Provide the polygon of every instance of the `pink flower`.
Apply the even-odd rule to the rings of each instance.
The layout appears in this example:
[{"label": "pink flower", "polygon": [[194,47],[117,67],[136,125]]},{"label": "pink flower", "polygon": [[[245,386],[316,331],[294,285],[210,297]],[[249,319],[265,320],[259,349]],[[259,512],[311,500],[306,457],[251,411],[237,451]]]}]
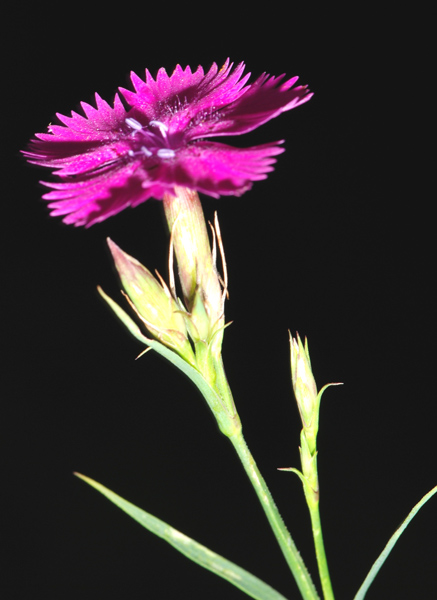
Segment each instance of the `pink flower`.
[{"label": "pink flower", "polygon": [[172,193],[175,186],[183,186],[215,197],[232,194],[238,196],[251,188],[253,181],[264,179],[273,168],[274,157],[284,151],[279,142],[241,149],[210,140],[212,136],[238,135],[251,131],[279,114],[307,101],[311,96],[305,86],[293,87],[298,77],[283,81],[284,75],[275,77],[264,74],[250,84],[246,84],[251,73],[244,75],[244,62],[235,67],[227,60],[219,71],[215,62],[205,76],[201,66],[193,73],[189,67],[183,69],[178,65],[170,77],[162,68],[154,80],[147,69],[145,81],[132,72],[131,79],[135,92],[120,88],[124,101],[116,93],[113,108],[96,94],[96,108],[87,103],[81,102],[85,117],[73,111],[70,117],[56,114],[63,125],[49,125],[47,133],[37,134],[24,154],[31,163],[51,168],[58,177],[56,182],[41,182],[53,190],[44,195],[53,216],[64,215],[64,223],[89,226],[104,220],[129,206],[134,207],[152,197],[161,200],[165,192]]}]

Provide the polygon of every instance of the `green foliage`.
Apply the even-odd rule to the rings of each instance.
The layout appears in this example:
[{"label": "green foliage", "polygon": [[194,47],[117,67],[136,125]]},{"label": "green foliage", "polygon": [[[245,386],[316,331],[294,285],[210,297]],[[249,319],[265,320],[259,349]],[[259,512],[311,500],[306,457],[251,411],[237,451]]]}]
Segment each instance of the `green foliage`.
[{"label": "green foliage", "polygon": [[188,558],[206,569],[223,578],[253,598],[260,600],[286,600],[284,596],[255,576],[178,531],[166,523],[132,504],[97,482],[83,475],[76,473],[77,476],[101,493],[146,529],[163,539]]},{"label": "green foliage", "polygon": [[437,493],[437,486],[429,491],[414,507],[410,512],[405,520],[392,536],[382,552],[373,565],[363,583],[354,598],[354,600],[363,600],[370,586],[399,538],[411,521],[422,507],[433,495]]}]

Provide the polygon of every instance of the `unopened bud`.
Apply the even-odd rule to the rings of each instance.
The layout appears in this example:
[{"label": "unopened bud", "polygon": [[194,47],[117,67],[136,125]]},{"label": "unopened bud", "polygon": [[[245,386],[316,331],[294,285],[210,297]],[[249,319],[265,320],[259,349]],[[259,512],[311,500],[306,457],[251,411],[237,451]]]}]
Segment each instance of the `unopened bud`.
[{"label": "unopened bud", "polygon": [[320,396],[317,392],[316,383],[312,373],[307,341],[305,338],[305,346],[303,345],[298,333],[296,338],[290,337],[291,369],[293,389],[306,436],[315,443],[318,427]]},{"label": "unopened bud", "polygon": [[180,308],[163,281],[159,282],[150,272],[150,271],[135,259],[124,252],[113,242],[108,237],[108,244],[123,286],[132,306],[151,334],[162,343],[176,351],[192,365],[196,363],[193,351],[187,336],[187,332],[183,315]]}]

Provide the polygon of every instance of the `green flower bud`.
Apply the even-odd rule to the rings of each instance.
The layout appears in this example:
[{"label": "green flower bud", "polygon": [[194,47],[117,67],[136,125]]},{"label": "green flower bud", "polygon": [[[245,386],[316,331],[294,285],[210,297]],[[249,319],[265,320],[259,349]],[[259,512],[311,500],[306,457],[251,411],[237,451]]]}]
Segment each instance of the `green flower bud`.
[{"label": "green flower bud", "polygon": [[192,348],[188,339],[184,316],[180,308],[161,277],[160,282],[151,274],[149,270],[132,257],[125,253],[113,242],[108,238],[107,242],[115,263],[116,268],[130,303],[153,337],[180,354],[188,362],[194,366],[196,362]]},{"label": "green flower bud", "polygon": [[293,388],[304,430],[310,446],[310,451],[314,452],[318,427],[320,398],[312,372],[307,340],[305,338],[305,348],[298,334],[297,339],[290,336],[291,370]]}]

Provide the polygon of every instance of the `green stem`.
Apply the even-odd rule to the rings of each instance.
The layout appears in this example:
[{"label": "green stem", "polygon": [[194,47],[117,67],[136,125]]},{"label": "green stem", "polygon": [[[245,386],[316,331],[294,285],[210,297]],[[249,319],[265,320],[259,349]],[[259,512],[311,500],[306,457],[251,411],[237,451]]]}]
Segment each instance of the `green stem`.
[{"label": "green stem", "polygon": [[334,600],[334,596],[330,578],[326,555],[324,545],[321,525],[319,508],[319,504],[318,502],[314,505],[309,506],[314,541],[319,573],[323,592],[324,600]]},{"label": "green stem", "polygon": [[221,357],[213,357],[215,377],[215,388],[226,407],[229,423],[228,427],[221,427],[222,432],[230,439],[253,486],[280,547],[294,577],[302,596],[303,600],[319,600],[319,596],[308,571],[280,514],[265,481],[260,472],[242,434],[241,424],[236,411],[231,391],[224,372],[223,363]]},{"label": "green stem", "polygon": [[229,438],[233,445],[254,488],[276,538],[295,579],[304,600],[318,600],[319,597],[306,567],[280,515],[265,481],[262,476],[244,439],[241,430]]}]

